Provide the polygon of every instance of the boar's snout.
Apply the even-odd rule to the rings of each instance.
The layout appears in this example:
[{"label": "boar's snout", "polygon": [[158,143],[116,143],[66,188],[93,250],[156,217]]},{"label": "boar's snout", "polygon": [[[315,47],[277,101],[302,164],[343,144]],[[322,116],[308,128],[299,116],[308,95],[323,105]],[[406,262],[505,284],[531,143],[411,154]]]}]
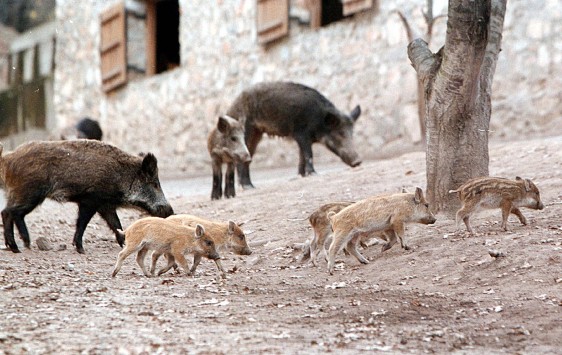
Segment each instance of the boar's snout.
[{"label": "boar's snout", "polygon": [[153,210],[151,214],[154,216],[164,218],[166,218],[174,214],[174,212],[171,206],[169,205],[161,205],[159,206],[158,206]]},{"label": "boar's snout", "polygon": [[537,208],[539,210],[543,210],[545,206],[544,205],[542,202],[542,201],[539,200],[537,203],[536,209]]},{"label": "boar's snout", "polygon": [[214,251],[215,252],[211,252],[208,256],[209,259],[213,260],[217,260],[221,259],[220,254],[219,256],[218,252]]},{"label": "boar's snout", "polygon": [[247,247],[243,249],[240,254],[243,255],[250,255],[252,254],[252,250],[248,247]]},{"label": "boar's snout", "polygon": [[421,219],[421,223],[424,224],[434,224],[436,222],[436,218],[432,215],[425,217]]},{"label": "boar's snout", "polygon": [[251,162],[252,160],[252,159],[249,153],[247,153],[245,154],[239,155],[236,157],[238,161],[244,163]]},{"label": "boar's snout", "polygon": [[339,155],[343,162],[352,167],[354,167],[359,166],[362,162],[362,161],[359,157],[359,155],[355,152],[350,152],[344,151],[339,154]]}]

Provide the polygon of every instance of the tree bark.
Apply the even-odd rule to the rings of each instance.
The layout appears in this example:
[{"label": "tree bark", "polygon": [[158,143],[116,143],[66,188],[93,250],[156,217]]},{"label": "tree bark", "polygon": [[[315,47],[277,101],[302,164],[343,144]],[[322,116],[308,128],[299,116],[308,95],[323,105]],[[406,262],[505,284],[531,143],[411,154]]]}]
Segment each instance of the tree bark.
[{"label": "tree bark", "polygon": [[458,207],[457,196],[447,193],[473,177],[488,175],[488,132],[491,113],[491,87],[501,43],[501,36],[507,0],[449,0],[449,4],[446,39],[444,47],[435,55],[430,51],[425,41],[417,38],[408,45],[408,55],[424,88],[426,108],[426,158],[427,196],[433,210],[449,212]]}]

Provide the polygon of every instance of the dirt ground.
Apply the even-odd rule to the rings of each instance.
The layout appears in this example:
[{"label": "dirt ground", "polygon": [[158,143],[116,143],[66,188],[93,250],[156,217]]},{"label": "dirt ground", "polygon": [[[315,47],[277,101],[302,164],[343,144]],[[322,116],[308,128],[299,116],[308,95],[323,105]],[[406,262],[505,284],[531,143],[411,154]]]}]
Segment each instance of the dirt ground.
[{"label": "dirt ground", "polygon": [[[434,226],[410,225],[406,232],[413,250],[405,251],[397,245],[382,254],[378,244],[363,251],[371,264],[361,265],[353,257],[339,256],[334,275],[328,275],[324,261],[317,267],[298,261],[299,252],[291,247],[312,237],[307,217],[316,207],[333,200],[355,200],[382,193],[425,187],[424,153],[417,152],[386,160],[365,162],[360,168],[351,169],[342,164],[315,167],[320,174],[307,178],[295,178],[295,168],[254,175],[255,190],[239,191],[235,199],[210,201],[210,178],[183,181],[187,185],[199,182],[198,194],[181,194],[181,181],[164,181],[162,185],[175,187],[168,197],[176,212],[194,214],[213,219],[242,221],[255,253],[246,257],[223,253],[223,265],[230,271],[227,280],[218,280],[214,263],[204,259],[194,277],[170,273],[150,279],[143,276],[133,257],[128,258],[116,278],[109,277],[120,249],[107,226],[96,216],[85,233],[85,255],[78,255],[71,245],[76,209],[73,205],[46,202],[27,217],[33,247],[18,254],[0,250],[0,354],[45,353],[126,354],[210,353],[214,354],[255,353],[374,353],[543,354],[562,354],[562,137],[491,145],[490,173],[496,176],[532,178],[540,188],[545,210],[522,210],[531,223],[523,227],[511,216],[507,232],[500,231],[500,210],[481,212],[473,222],[477,235],[473,237],[455,229],[453,220],[441,215]],[[64,251],[39,251],[35,242],[42,235]],[[128,210],[119,211],[123,226],[129,226],[141,214]],[[491,248],[506,254],[495,259],[489,255]]]}]

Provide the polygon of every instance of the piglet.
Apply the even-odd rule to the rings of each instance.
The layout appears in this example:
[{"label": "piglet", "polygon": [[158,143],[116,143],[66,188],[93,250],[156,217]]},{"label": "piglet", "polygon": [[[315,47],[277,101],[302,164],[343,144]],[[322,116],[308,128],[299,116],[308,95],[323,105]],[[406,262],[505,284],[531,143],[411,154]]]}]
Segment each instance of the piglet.
[{"label": "piglet", "polygon": [[544,206],[540,198],[540,194],[536,185],[529,179],[524,179],[517,177],[513,180],[496,177],[479,177],[468,181],[457,189],[448,191],[451,193],[457,193],[462,205],[456,214],[457,228],[461,219],[464,222],[470,234],[475,234],[470,223],[470,217],[476,212],[481,209],[491,209],[500,208],[502,211],[502,222],[501,227],[505,232],[507,229],[507,222],[509,214],[511,213],[517,216],[522,224],[526,225],[527,221],[519,209],[521,207],[525,207],[538,210],[542,210]]}]

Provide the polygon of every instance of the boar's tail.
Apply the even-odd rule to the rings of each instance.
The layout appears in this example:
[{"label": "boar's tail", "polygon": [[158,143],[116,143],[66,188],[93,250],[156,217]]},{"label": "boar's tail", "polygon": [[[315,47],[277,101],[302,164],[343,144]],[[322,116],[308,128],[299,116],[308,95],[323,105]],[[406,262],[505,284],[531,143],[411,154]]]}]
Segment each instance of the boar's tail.
[{"label": "boar's tail", "polygon": [[460,190],[449,190],[448,193],[456,193],[460,192]]},{"label": "boar's tail", "polygon": [[1,142],[0,144],[0,158],[1,158],[3,151],[3,146]]}]

